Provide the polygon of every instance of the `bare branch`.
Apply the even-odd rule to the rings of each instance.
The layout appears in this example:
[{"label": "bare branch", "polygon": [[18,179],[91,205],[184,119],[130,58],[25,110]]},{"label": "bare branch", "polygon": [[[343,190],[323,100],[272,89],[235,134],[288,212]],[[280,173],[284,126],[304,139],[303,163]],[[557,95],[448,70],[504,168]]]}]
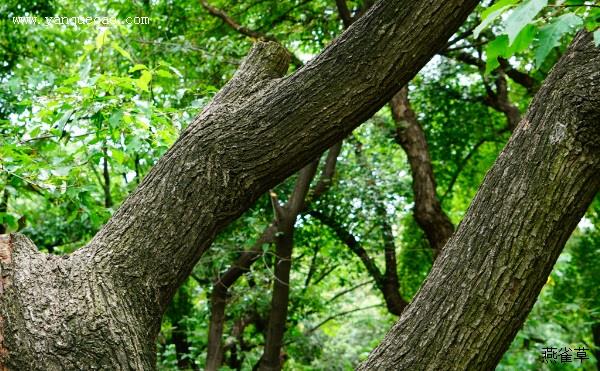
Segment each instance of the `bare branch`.
[{"label": "bare branch", "polygon": [[326,323],[339,317],[341,317],[356,312],[384,306],[382,303],[378,303],[380,304],[369,305],[369,306],[357,308],[350,310],[337,313],[328,317],[315,326],[311,328],[307,331],[307,334],[311,334],[319,328],[326,324]]}]

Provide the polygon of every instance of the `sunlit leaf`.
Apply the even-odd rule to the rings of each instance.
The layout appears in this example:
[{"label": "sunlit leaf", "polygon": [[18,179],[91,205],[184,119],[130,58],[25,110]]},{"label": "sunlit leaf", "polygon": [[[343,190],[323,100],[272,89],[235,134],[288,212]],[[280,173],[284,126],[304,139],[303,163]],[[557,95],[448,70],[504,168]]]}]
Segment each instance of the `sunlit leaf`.
[{"label": "sunlit leaf", "polygon": [[133,60],[129,52],[128,52],[119,46],[116,42],[112,42],[111,45],[113,48],[123,56],[133,63]]},{"label": "sunlit leaf", "polygon": [[106,43],[108,41],[109,29],[105,27],[101,27],[99,33],[97,34],[95,42],[96,50],[100,50]]},{"label": "sunlit leaf", "polygon": [[508,17],[505,22],[505,31],[509,38],[509,45],[511,45],[515,40],[517,36],[526,25],[529,24],[542,9],[547,6],[547,0],[528,0],[516,8]]},{"label": "sunlit leaf", "polygon": [[581,18],[572,13],[566,13],[561,16],[551,23],[545,26],[540,29],[538,46],[535,51],[535,62],[537,67],[539,68],[553,48],[558,45],[563,35],[576,27],[580,26],[583,22]]},{"label": "sunlit leaf", "polygon": [[139,79],[136,80],[136,85],[141,89],[144,91],[148,92],[149,91],[148,86],[149,88],[149,84],[152,79],[152,74],[151,72],[147,70],[143,70]]}]

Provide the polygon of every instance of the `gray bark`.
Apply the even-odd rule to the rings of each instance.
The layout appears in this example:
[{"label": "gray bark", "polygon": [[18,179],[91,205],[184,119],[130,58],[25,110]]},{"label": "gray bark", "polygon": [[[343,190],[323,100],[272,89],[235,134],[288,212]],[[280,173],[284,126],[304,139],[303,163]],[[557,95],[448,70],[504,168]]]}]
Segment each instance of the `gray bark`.
[{"label": "gray bark", "polygon": [[187,129],[87,246],[67,256],[57,257],[43,255],[24,237],[16,235],[4,238],[5,254],[2,264],[3,291],[0,297],[0,313],[2,328],[1,365],[13,369],[153,369],[155,361],[155,339],[160,327],[160,319],[169,301],[213,240],[215,235],[250,206],[260,195],[314,159],[374,113],[440,49],[477,4],[477,0],[413,1],[392,0],[379,2],[312,61],[292,75],[282,78],[288,67],[289,55],[276,43],[257,43],[237,73]]},{"label": "gray bark", "polygon": [[509,346],[533,305],[566,241],[600,188],[600,60],[600,48],[594,47],[590,33],[581,32],[547,78],[507,145],[486,177],[457,231],[445,246],[420,291],[382,342],[358,369],[365,370],[413,369],[418,370],[472,370],[493,369]]}]

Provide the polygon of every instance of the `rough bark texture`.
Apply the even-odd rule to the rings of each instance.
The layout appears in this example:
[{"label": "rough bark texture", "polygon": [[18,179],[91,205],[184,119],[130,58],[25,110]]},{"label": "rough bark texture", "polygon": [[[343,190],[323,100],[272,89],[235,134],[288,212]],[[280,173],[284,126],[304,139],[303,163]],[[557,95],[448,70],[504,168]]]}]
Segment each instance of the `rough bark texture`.
[{"label": "rough bark texture", "polygon": [[[147,306],[140,306],[126,290],[113,282],[109,275],[110,270],[102,271],[87,263],[88,259],[95,260],[94,256],[85,255],[55,256],[40,253],[29,239],[18,234],[0,236],[0,260],[2,283],[0,307],[3,341],[0,354],[4,356],[2,364],[10,370],[65,370],[90,369],[90,364],[99,369],[152,369],[156,366],[149,354],[155,351],[154,339],[160,323],[156,322],[155,327],[148,327],[141,319],[140,313],[150,314]],[[97,349],[91,344],[102,344],[103,349]]]},{"label": "rough bark texture", "polygon": [[257,43],[234,77],[185,131],[173,146],[159,161],[88,246],[64,257],[50,257],[40,253],[22,236],[11,236],[10,270],[3,269],[8,285],[0,298],[0,315],[3,319],[3,345],[9,354],[0,361],[11,369],[59,369],[122,368],[151,369],[155,368],[155,339],[160,327],[160,319],[169,301],[218,232],[254,203],[259,196],[314,159],[374,113],[440,49],[477,4],[477,0],[413,1],[391,0],[377,3],[317,57],[292,75],[282,78],[288,68],[289,56],[277,43]]},{"label": "rough bark texture", "polygon": [[453,369],[470,370],[493,369],[508,347],[534,303],[565,243],[600,187],[600,49],[593,46],[591,34],[581,32],[554,68],[534,99],[527,113],[482,184],[459,228],[442,251],[422,288],[396,324],[359,369],[363,370],[416,369],[438,370]]},{"label": "rough bark texture", "polygon": [[389,101],[396,127],[395,141],[405,150],[412,173],[412,183],[414,202],[414,217],[418,224],[425,233],[431,247],[436,257],[454,232],[454,227],[449,218],[442,209],[441,205],[436,193],[436,186],[431,159],[425,135],[408,100],[408,90],[405,86]]}]

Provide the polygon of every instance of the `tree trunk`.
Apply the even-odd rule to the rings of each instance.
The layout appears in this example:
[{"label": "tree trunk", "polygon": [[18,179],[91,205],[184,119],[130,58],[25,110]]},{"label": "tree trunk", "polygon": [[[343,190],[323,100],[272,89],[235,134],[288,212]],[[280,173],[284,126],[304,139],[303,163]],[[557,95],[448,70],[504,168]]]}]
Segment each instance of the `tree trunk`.
[{"label": "tree trunk", "polygon": [[[214,283],[211,298],[211,314],[209,328],[206,370],[211,371],[217,370],[223,360],[222,337],[225,316],[225,310],[227,303],[228,290],[242,275],[249,271],[250,266],[263,254],[263,245],[274,242],[277,229],[276,219],[264,231],[252,248],[243,252],[227,271]],[[307,207],[326,192],[331,186],[336,166],[338,156],[341,150],[342,143],[338,142],[329,149],[319,181],[311,192],[310,197],[302,190],[305,198],[300,211],[304,212]],[[295,188],[299,190],[300,183],[306,184],[306,179],[298,179]],[[290,199],[294,200],[298,197],[293,193]],[[287,207],[291,207],[291,202]]]},{"label": "tree trunk", "polygon": [[229,288],[236,282],[238,278],[248,271],[250,267],[262,254],[262,245],[269,243],[275,238],[276,226],[272,224],[264,230],[252,249],[244,252],[236,261],[213,285],[210,302],[211,315],[210,315],[207,350],[207,358],[205,368],[208,371],[216,371],[222,363],[223,357],[222,335],[225,318],[225,309],[227,304],[228,292]]},{"label": "tree trunk", "polygon": [[472,370],[493,369],[509,346],[533,305],[566,241],[600,188],[600,48],[594,47],[591,34],[581,32],[547,78],[515,132],[482,184],[459,228],[442,251],[421,290],[382,342],[359,368],[363,370],[416,369],[440,370],[451,369]]},{"label": "tree trunk", "polygon": [[454,232],[454,226],[442,208],[436,192],[436,184],[425,134],[410,105],[408,98],[408,87],[404,87],[389,101],[396,126],[396,133],[395,140],[405,150],[411,170],[413,180],[412,185],[414,197],[414,218],[425,234],[430,246],[433,250],[436,257]]},{"label": "tree trunk", "polygon": [[600,371],[600,323],[593,323],[591,329],[592,327],[592,335],[595,348],[593,351],[595,356],[597,369]]},{"label": "tree trunk", "polygon": [[295,217],[293,221],[287,218],[278,220],[278,234],[276,238],[276,242],[273,287],[266,341],[264,347],[264,351],[260,363],[259,371],[276,371],[281,370],[283,362],[281,355],[281,349],[286,326],[288,308],[289,292],[289,276],[290,276],[294,229]]},{"label": "tree trunk", "polygon": [[[317,211],[309,211],[310,215],[325,225],[332,229],[335,234],[354,254],[360,258],[365,268],[382,294],[387,308],[390,313],[399,316],[408,304],[401,295],[399,282],[397,274],[397,265],[395,255],[395,245],[393,245],[393,237],[389,229],[390,237],[385,230],[383,238],[391,238],[384,242],[385,262],[386,264],[384,273],[383,274],[373,259],[357,239],[333,217]],[[390,225],[385,222],[382,229]]]},{"label": "tree trunk", "polygon": [[408,304],[401,294],[400,282],[397,271],[396,246],[391,226],[388,221],[388,217],[387,212],[383,209],[384,205],[380,205],[379,215],[385,256],[385,268],[383,276],[384,281],[382,290],[388,311],[392,314],[399,316]]},{"label": "tree trunk", "polygon": [[435,54],[462,23],[478,2],[474,0],[433,0],[421,2],[390,0],[377,3],[318,56],[291,76],[282,78],[288,68],[289,54],[275,43],[257,43],[234,77],[183,133],[87,246],[67,256],[55,257],[39,253],[28,239],[18,234],[3,238],[1,311],[2,325],[1,365],[13,369],[155,369],[155,340],[160,327],[160,319],[173,295],[218,233],[256,201],[258,197],[339,141],[375,112]]},{"label": "tree trunk", "polygon": [[274,280],[266,341],[260,367],[260,371],[280,371],[284,362],[280,355],[286,327],[288,307],[291,263],[294,244],[294,226],[299,214],[304,207],[310,184],[315,175],[318,164],[316,160],[302,169],[289,200],[285,206],[280,206],[276,198],[272,199],[275,209],[277,230],[275,242],[275,259]]}]

